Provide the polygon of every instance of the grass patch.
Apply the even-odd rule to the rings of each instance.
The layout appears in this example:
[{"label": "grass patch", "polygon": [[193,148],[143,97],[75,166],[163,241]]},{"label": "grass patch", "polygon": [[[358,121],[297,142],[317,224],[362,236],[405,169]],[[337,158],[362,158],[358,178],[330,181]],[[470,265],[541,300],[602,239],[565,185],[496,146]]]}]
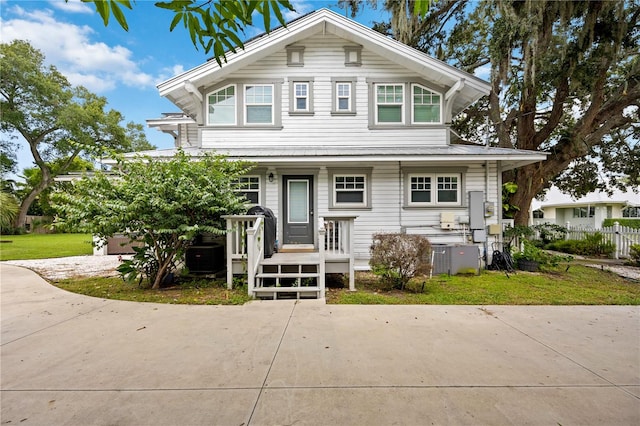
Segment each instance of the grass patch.
[{"label": "grass patch", "polygon": [[11,260],[41,259],[85,255],[90,255],[93,253],[92,238],[91,234],[26,234],[22,235],[4,235],[0,236],[0,257],[0,261]]},{"label": "grass patch", "polygon": [[507,278],[504,273],[492,271],[483,271],[481,275],[436,276],[432,278],[414,279],[409,283],[407,291],[392,290],[381,285],[378,277],[370,273],[356,273],[356,292],[351,292],[346,289],[327,289],[327,302],[337,304],[426,304],[449,305],[640,305],[640,285],[624,279],[613,273],[573,264],[567,272],[563,267],[535,273],[527,272],[519,272]]},{"label": "grass patch", "polygon": [[156,290],[140,287],[136,284],[128,284],[119,277],[84,277],[58,280],[51,283],[65,290],[72,292],[100,298],[131,301],[176,304],[209,305],[241,305],[251,300],[247,293],[247,289],[242,287],[231,290],[226,290],[226,283],[218,281],[204,279],[200,280],[188,281],[176,286],[164,289]]}]

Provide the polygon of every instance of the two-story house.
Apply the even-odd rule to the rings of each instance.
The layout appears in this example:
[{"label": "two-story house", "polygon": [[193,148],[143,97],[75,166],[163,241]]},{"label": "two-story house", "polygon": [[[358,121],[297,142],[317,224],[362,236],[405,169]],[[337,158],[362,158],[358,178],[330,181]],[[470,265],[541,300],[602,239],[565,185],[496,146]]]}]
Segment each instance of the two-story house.
[{"label": "two-story house", "polygon": [[[481,257],[499,237],[502,171],[545,159],[542,153],[466,144],[452,144],[451,119],[491,90],[488,83],[324,8],[294,20],[286,26],[247,42],[244,50],[229,54],[221,67],[212,60],[159,84],[159,93],[175,104],[181,112],[150,121],[149,125],[174,135],[176,145],[192,155],[212,151],[255,163],[257,168],[240,183],[249,202],[270,208],[277,218],[277,239],[280,252],[303,251],[322,254],[322,268],[294,267],[290,273],[301,279],[332,271],[349,271],[353,288],[353,269],[367,269],[372,235],[379,232],[402,232],[426,234],[433,244],[476,244]],[[280,265],[269,270],[256,265],[249,292],[288,269]],[[228,237],[227,257],[237,259],[244,243]],[[175,150],[161,150],[145,153],[154,156],[172,156]],[[340,268],[340,254],[347,259],[347,269]],[[314,286],[324,287],[324,277]],[[337,254],[330,263],[328,253]],[[336,247],[337,241],[349,247]]]}]

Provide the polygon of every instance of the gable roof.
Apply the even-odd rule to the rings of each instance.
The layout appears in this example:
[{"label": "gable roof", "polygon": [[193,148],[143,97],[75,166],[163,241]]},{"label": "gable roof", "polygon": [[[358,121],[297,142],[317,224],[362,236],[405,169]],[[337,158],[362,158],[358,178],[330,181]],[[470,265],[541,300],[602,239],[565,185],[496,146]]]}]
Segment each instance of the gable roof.
[{"label": "gable roof", "polygon": [[438,60],[328,9],[321,9],[296,19],[286,26],[275,29],[271,32],[255,38],[245,43],[245,48],[234,53],[227,54],[227,62],[219,66],[216,61],[209,61],[159,84],[158,88],[160,95],[167,98],[192,117],[196,116],[202,101],[202,96],[196,89],[220,80],[246,66],[283,49],[287,46],[303,40],[313,35],[329,33],[376,53],[414,72],[418,75],[443,87],[452,94],[457,93],[453,104],[452,115],[454,116],[489,92],[491,87],[487,82]]}]

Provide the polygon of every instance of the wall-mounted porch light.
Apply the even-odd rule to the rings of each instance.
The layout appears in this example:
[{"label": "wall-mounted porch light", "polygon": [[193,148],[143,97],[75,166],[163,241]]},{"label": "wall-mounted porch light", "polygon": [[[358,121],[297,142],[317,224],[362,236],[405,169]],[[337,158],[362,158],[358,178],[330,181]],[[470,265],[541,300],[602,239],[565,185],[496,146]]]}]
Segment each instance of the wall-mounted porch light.
[{"label": "wall-mounted porch light", "polygon": [[274,175],[273,173],[269,173],[268,178],[268,180],[271,184],[274,180]]}]

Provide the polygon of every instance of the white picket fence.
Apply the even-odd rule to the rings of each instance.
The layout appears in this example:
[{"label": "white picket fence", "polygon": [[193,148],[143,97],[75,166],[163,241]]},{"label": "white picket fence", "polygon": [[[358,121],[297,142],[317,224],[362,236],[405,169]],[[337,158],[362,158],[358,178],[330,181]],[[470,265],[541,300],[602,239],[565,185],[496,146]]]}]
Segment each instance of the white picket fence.
[{"label": "white picket fence", "polygon": [[578,240],[585,239],[586,236],[595,234],[597,232],[602,234],[604,241],[613,244],[615,247],[614,259],[630,257],[630,246],[640,244],[640,229],[622,226],[616,221],[613,226],[600,229],[596,229],[576,226],[566,225],[568,232],[566,239],[574,239]]}]

